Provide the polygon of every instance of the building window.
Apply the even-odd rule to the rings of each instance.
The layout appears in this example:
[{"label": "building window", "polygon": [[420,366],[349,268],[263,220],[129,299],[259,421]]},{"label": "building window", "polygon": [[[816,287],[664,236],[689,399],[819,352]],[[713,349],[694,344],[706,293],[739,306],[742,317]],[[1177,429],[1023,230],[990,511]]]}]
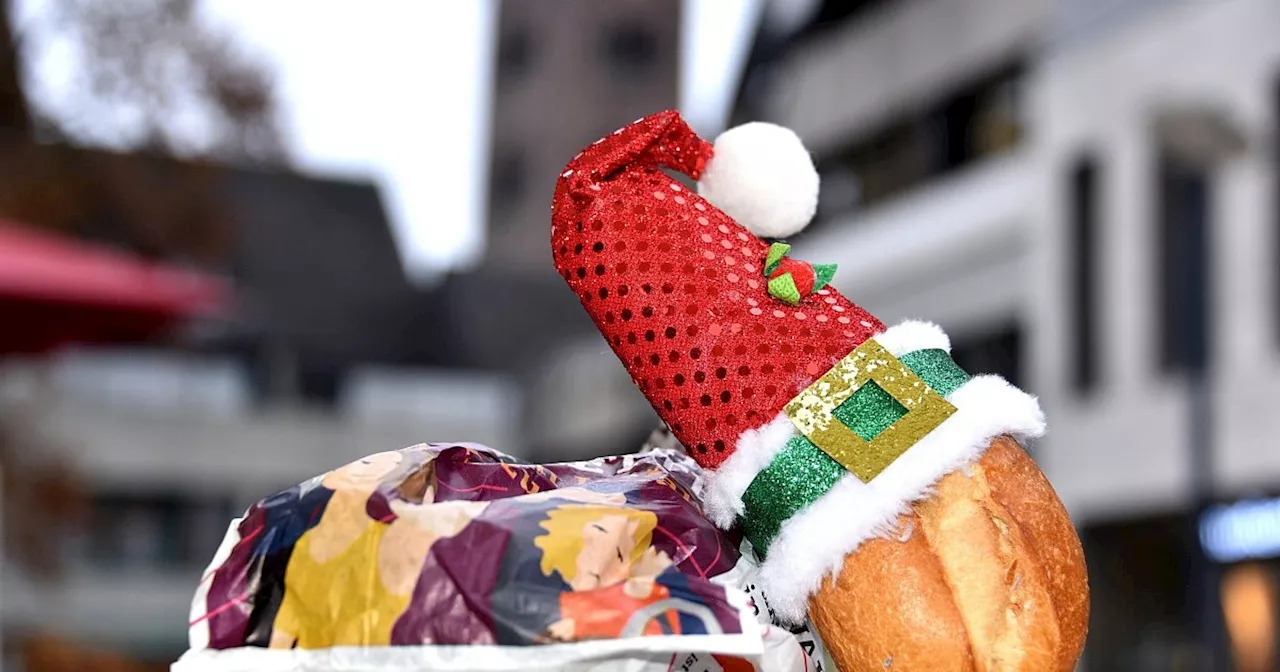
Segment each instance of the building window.
[{"label": "building window", "polygon": [[897,0],[822,0],[819,5],[811,22],[813,28],[844,25],[863,16],[869,11],[884,5],[894,4]]},{"label": "building window", "polygon": [[75,561],[96,569],[147,571],[162,569],[187,569],[207,563],[217,550],[218,541],[233,518],[229,497],[197,497],[174,493],[99,493],[92,498],[89,524],[83,542],[72,545],[71,553]]},{"label": "building window", "polygon": [[[786,26],[794,19],[789,16],[792,12],[799,11],[804,12],[803,20],[797,33],[792,39],[798,42],[802,42],[849,25],[860,22],[886,6],[897,4],[904,4],[904,0],[817,0],[808,2],[776,3],[781,15],[779,25]],[[765,20],[774,18],[766,14]]]},{"label": "building window", "polygon": [[975,157],[991,156],[1015,148],[1020,142],[1024,132],[1022,116],[1022,82],[1015,71],[998,77],[976,90],[974,97],[972,125],[968,135],[971,154]]},{"label": "building window", "polygon": [[523,153],[514,147],[505,147],[495,155],[492,167],[491,184],[491,201],[496,209],[504,209],[518,202],[523,195],[527,171]]},{"label": "building window", "polygon": [[1023,376],[1021,351],[1022,343],[1022,330],[1019,324],[1011,323],[971,335],[952,339],[952,359],[963,369],[972,375],[987,374],[999,375],[1015,386],[1022,387],[1024,383]]},{"label": "building window", "polygon": [[507,28],[502,31],[498,41],[497,65],[499,77],[504,80],[515,80],[525,75],[531,67],[533,49],[532,38],[528,31],[514,28]]},{"label": "building window", "polygon": [[819,191],[818,216],[822,217],[847,211],[856,206],[860,199],[860,185],[857,174],[847,166],[839,165],[825,167],[820,175],[821,187]]},{"label": "building window", "polygon": [[894,122],[853,139],[818,162],[821,172],[830,178],[823,186],[848,184],[839,201],[825,204],[815,225],[833,215],[842,215],[889,199],[932,180],[1017,147],[1023,134],[1020,112],[1022,67],[1015,63],[951,91],[915,112],[899,116]]},{"label": "building window", "polygon": [[336,408],[345,380],[346,372],[342,366],[332,362],[317,360],[303,362],[298,371],[299,392],[302,401],[319,408]]},{"label": "building window", "polygon": [[1085,554],[1094,601],[1090,613],[1088,670],[1179,670],[1179,660],[1195,660],[1188,657],[1194,646],[1195,605],[1187,598],[1187,586],[1195,581],[1194,568],[1190,561],[1196,540],[1190,533],[1191,525],[1183,515],[1168,514],[1096,523],[1082,527],[1080,535]]},{"label": "building window", "polygon": [[601,47],[605,61],[610,67],[612,74],[631,79],[642,77],[651,72],[659,51],[658,39],[654,32],[645,24],[637,22],[628,22],[615,25],[604,31]]},{"label": "building window", "polygon": [[1204,367],[1209,351],[1209,238],[1211,210],[1211,177],[1205,165],[1165,156],[1158,161],[1158,277],[1160,318],[1157,322],[1160,366],[1162,371],[1171,372]]},{"label": "building window", "polygon": [[1070,384],[1077,393],[1084,394],[1092,390],[1098,381],[1098,362],[1097,283],[1099,272],[1097,261],[1100,205],[1098,195],[1098,169],[1094,158],[1087,157],[1079,159],[1070,170],[1068,177],[1069,274],[1070,308],[1069,319],[1071,359]]}]

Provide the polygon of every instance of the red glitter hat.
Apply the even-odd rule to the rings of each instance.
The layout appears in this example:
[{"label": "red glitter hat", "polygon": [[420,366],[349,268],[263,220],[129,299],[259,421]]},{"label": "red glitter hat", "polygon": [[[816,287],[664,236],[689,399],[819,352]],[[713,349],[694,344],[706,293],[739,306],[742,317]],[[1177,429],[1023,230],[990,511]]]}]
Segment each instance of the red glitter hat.
[{"label": "red glitter hat", "polygon": [[[749,124],[722,134],[715,147],[698,137],[674,111],[648,116],[592,144],[570,162],[557,183],[552,212],[553,261],[652,406],[701,465],[714,469],[731,455],[744,432],[760,428],[777,418],[787,403],[884,326],[833,288],[825,287],[835,267],[815,266],[785,257],[787,246],[767,243],[755,234],[788,235],[807,225],[816,204],[817,174],[808,155],[792,132],[769,124]],[[690,191],[663,171],[669,168],[699,181],[700,195]],[[753,161],[740,160],[749,151]]]},{"label": "red glitter hat", "polygon": [[[767,595],[770,612],[787,624],[803,621],[810,596],[829,572],[869,537],[890,535],[901,511],[926,497],[941,477],[977,460],[996,435],[1009,434],[1024,440],[1042,435],[1045,421],[1036,400],[996,376],[971,376],[951,361],[949,339],[936,325],[911,320],[888,328],[827,285],[835,269],[787,258],[788,245],[761,240],[787,236],[806,226],[815,210],[818,180],[812,161],[793,132],[768,124],[749,124],[725,131],[712,145],[697,137],[675,112],[664,112],[640,120],[591,145],[571,161],[558,180],[552,211],[552,245],[555,264],[653,407],[699,463],[710,471],[702,496],[705,513],[722,528],[738,524],[763,560],[757,584]],[[688,190],[663,170],[680,172],[698,181],[698,194]]]}]

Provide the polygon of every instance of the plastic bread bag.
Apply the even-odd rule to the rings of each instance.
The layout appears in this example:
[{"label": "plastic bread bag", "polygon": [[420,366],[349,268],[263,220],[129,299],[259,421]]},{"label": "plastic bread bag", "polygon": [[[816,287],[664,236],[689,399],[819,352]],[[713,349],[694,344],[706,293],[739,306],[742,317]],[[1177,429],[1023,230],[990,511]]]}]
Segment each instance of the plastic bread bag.
[{"label": "plastic bread bag", "polygon": [[772,625],[741,583],[752,571],[739,552],[739,541],[718,530],[701,512],[701,469],[682,453],[668,449],[570,464],[528,465],[481,445],[424,445],[368,456],[258,502],[232,525],[197,589],[191,609],[189,650],[173,667],[174,672],[469,670],[759,670],[773,672],[819,669],[805,651],[813,646]]}]

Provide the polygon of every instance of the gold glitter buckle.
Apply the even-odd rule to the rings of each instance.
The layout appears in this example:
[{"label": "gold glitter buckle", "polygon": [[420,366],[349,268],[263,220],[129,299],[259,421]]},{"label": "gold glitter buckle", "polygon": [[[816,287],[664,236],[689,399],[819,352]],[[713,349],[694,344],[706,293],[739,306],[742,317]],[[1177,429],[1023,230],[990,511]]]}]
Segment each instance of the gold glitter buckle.
[{"label": "gold glitter buckle", "polygon": [[[786,405],[784,411],[802,434],[839,464],[865,482],[870,482],[902,454],[956,412],[956,408],[903,363],[873,339],[868,339]],[[852,398],[855,392],[869,382],[873,382],[900,404],[907,412],[869,440],[858,435],[835,415],[835,411]]]}]

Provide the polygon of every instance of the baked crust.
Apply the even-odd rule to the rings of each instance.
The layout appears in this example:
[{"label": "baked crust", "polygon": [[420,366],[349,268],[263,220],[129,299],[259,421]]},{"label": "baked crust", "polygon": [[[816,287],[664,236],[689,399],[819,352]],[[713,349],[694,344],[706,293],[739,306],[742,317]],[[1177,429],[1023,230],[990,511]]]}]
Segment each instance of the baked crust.
[{"label": "baked crust", "polygon": [[835,578],[828,577],[810,600],[810,614],[835,664],[844,672],[867,670],[936,670],[940,672],[972,672],[975,668],[968,637],[937,557],[921,532],[922,523],[915,514],[902,517],[895,539],[873,538],[845,558],[843,568]]},{"label": "baked crust", "polygon": [[993,499],[1005,508],[1020,525],[1021,533],[1029,542],[1025,553],[1038,561],[1057,616],[1060,642],[1056,669],[1066,671],[1074,670],[1084,647],[1088,630],[1090,595],[1085,557],[1077,531],[1066,510],[1045,475],[1015,440],[1009,437],[998,437],[992,444],[979,464],[989,484]]},{"label": "baked crust", "polygon": [[844,672],[885,669],[993,672],[1070,672],[1080,656],[1087,630],[1089,596],[1083,552],[1076,531],[1055,492],[1033,461],[1012,438],[998,437],[975,465],[942,478],[933,495],[902,517],[896,539],[872,539],[846,558],[838,576],[826,579],[811,600],[811,614],[836,665]]}]

